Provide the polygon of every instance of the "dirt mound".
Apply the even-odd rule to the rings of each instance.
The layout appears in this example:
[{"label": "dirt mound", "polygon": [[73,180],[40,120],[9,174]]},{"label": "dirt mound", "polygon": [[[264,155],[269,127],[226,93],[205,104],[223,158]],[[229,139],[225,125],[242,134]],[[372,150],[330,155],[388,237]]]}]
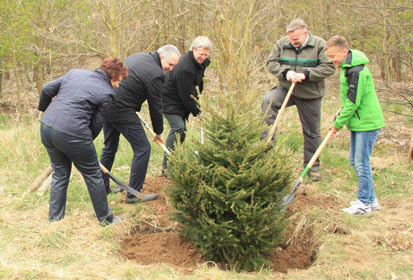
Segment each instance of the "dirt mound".
[{"label": "dirt mound", "polygon": [[[193,243],[182,239],[174,230],[174,225],[168,213],[174,209],[166,199],[164,190],[168,187],[169,181],[160,176],[153,176],[146,179],[143,192],[156,192],[160,195],[157,200],[147,203],[151,210],[156,216],[155,222],[138,225],[131,232],[122,239],[121,244],[122,249],[120,253],[123,257],[141,264],[165,263],[173,265],[182,270],[188,272],[195,270],[199,264],[205,261]],[[286,272],[290,269],[301,269],[308,268],[314,260],[316,253],[314,246],[309,246],[300,243],[292,245],[281,244],[270,253],[267,258],[272,264],[271,268],[276,271],[282,272]],[[310,202],[306,196],[298,195],[296,199],[301,202],[293,205],[304,207]]]},{"label": "dirt mound", "polygon": [[202,262],[202,255],[198,253],[195,245],[187,241],[183,241],[177,233],[169,232],[163,233],[135,234],[125,238],[122,243],[124,251],[122,254],[127,258],[135,261],[141,264],[166,263],[172,264],[176,266],[191,269],[195,268],[197,264]]}]

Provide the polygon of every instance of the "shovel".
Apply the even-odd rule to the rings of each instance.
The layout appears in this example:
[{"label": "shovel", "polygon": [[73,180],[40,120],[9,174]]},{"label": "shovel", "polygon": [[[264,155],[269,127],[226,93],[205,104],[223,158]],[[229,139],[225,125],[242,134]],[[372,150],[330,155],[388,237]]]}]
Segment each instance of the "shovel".
[{"label": "shovel", "polygon": [[323,141],[320,145],[307,165],[304,170],[300,175],[291,193],[284,197],[282,202],[283,206],[282,211],[283,211],[288,208],[289,204],[291,204],[295,197],[295,194],[298,188],[303,181],[305,176],[306,175],[307,175],[310,170],[315,162],[318,158],[325,147],[326,147],[327,143],[332,135],[332,131],[330,129],[328,133],[326,136]]},{"label": "shovel", "polygon": [[99,162],[100,167],[103,172],[108,175],[110,179],[111,179],[118,185],[123,189],[137,197],[140,200],[144,202],[147,201],[156,199],[157,197],[156,195],[156,198],[152,197],[153,198],[148,199],[147,195],[139,192],[127,185],[122,182],[110,173],[108,169]]},{"label": "shovel", "polygon": [[279,110],[275,121],[272,127],[268,136],[267,143],[269,143],[271,142],[273,137],[275,134],[277,127],[278,124],[285,109],[295,87],[296,83],[297,82],[293,82],[291,85],[289,90],[284,100],[280,110]]},{"label": "shovel", "polygon": [[[145,127],[151,136],[151,137],[155,137],[156,135],[155,133],[139,114],[137,111],[136,113],[144,127]],[[163,143],[156,141],[156,142],[169,156],[170,152],[167,147]]]}]

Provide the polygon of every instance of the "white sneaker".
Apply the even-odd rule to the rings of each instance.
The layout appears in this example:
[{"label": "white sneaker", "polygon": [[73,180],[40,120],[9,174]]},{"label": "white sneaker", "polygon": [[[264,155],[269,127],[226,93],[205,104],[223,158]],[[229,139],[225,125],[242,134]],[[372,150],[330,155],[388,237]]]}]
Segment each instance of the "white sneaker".
[{"label": "white sneaker", "polygon": [[[374,211],[381,209],[381,208],[377,199],[377,197],[371,204],[371,210]],[[357,200],[353,200],[355,201],[351,201],[350,204],[351,205],[355,203],[356,203]]]},{"label": "white sneaker", "polygon": [[371,210],[374,211],[379,210],[381,208],[377,199],[377,197],[371,204]]},{"label": "white sneaker", "polygon": [[343,212],[345,212],[351,215],[357,216],[358,215],[368,214],[371,213],[372,209],[371,205],[365,205],[364,203],[357,199],[356,201],[352,202],[349,208],[344,208],[340,210]]}]

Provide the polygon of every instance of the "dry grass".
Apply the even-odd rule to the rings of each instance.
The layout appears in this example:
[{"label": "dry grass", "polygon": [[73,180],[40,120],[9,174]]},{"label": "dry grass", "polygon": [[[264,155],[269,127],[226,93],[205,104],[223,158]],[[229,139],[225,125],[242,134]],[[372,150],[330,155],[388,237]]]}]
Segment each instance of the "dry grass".
[{"label": "dry grass", "polygon": [[[323,155],[323,181],[318,184],[303,184],[308,204],[290,218],[298,224],[288,238],[289,244],[299,243],[317,247],[318,252],[314,264],[306,270],[292,270],[285,274],[266,271],[251,273],[238,273],[220,270],[214,265],[202,265],[190,275],[185,275],[175,268],[164,264],[140,265],[120,258],[118,251],[120,237],[142,220],[156,225],[152,215],[143,208],[118,206],[112,208],[126,218],[124,222],[113,227],[101,228],[97,222],[82,179],[78,172],[73,172],[65,220],[51,224],[47,223],[48,197],[39,197],[34,194],[26,196],[21,195],[34,179],[48,164],[47,156],[39,141],[38,122],[34,120],[28,124],[18,123],[1,130],[0,145],[0,279],[238,279],[413,279],[413,230],[412,215],[413,211],[412,166],[407,163],[405,141],[406,129],[411,131],[412,126],[400,121],[399,117],[385,113],[388,126],[379,140],[372,158],[372,165],[375,169],[375,182],[382,209],[370,215],[361,217],[350,217],[338,211],[353,199],[357,190],[355,176],[347,161],[348,133],[342,130],[331,143]],[[288,108],[284,120],[286,124],[279,131],[280,135],[287,136],[291,135],[300,141],[300,129],[295,108]],[[130,150],[128,143],[121,142],[117,174],[123,176],[129,172]],[[328,119],[336,110],[337,98],[329,97],[324,100],[322,130],[326,131],[330,123]],[[159,174],[162,153],[154,146],[150,172]],[[294,142],[297,148],[294,159],[297,177],[301,167],[302,144]],[[99,152],[103,140],[99,138],[96,143]],[[116,200],[116,196],[109,196],[110,201]],[[398,131],[404,132],[397,136]]]}]

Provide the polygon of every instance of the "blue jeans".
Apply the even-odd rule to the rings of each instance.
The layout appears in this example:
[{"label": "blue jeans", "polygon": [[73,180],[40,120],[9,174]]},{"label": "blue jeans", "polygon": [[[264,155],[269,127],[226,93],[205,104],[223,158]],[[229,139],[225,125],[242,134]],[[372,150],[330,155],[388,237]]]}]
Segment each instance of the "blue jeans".
[{"label": "blue jeans", "polygon": [[350,148],[349,159],[350,163],[354,168],[358,177],[358,181],[359,187],[357,198],[365,204],[368,205],[372,203],[376,198],[374,190],[373,183],[372,173],[370,165],[370,155],[372,152],[373,148],[378,136],[380,129],[375,130],[360,132],[351,131],[350,142]]}]

